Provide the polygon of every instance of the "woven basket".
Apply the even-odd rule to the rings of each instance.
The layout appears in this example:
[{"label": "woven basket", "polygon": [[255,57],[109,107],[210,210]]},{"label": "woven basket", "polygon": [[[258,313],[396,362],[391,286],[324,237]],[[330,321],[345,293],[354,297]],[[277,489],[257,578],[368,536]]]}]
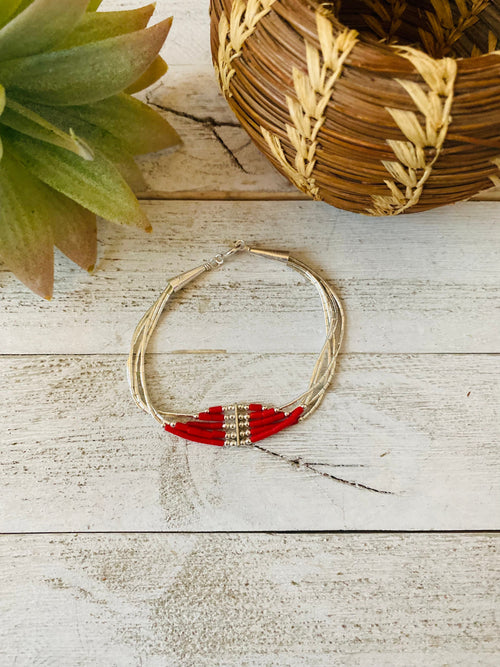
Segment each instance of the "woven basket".
[{"label": "woven basket", "polygon": [[214,63],[222,90],[234,112],[257,146],[290,181],[311,197],[351,211],[377,216],[416,212],[467,199],[500,183],[500,49],[500,0],[346,0],[328,3],[311,0],[211,0],[211,41]]}]

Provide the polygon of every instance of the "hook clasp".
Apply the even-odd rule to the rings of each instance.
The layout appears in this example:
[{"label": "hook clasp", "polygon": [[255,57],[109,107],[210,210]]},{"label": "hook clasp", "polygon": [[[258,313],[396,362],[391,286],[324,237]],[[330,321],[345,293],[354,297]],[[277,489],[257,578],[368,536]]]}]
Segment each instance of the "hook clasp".
[{"label": "hook clasp", "polygon": [[232,248],[227,251],[224,253],[224,257],[229,257],[236,253],[247,250],[248,248],[245,242],[245,241],[240,239],[234,242]]},{"label": "hook clasp", "polygon": [[207,270],[209,270],[217,268],[223,264],[225,260],[234,254],[248,249],[244,240],[239,240],[234,242],[233,246],[230,249],[223,253],[219,253],[206,263]]},{"label": "hook clasp", "polygon": [[217,268],[223,265],[225,259],[240,251],[247,250],[247,246],[243,240],[237,240],[229,250],[223,253],[219,253],[211,259],[200,266],[179,275],[169,280],[174,292],[176,292],[180,290],[203,273]]}]

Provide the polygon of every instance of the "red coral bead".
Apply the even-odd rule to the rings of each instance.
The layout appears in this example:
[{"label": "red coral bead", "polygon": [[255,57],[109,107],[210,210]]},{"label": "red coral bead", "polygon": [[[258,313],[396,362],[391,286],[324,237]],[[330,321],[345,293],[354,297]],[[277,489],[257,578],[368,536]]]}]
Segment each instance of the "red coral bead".
[{"label": "red coral bead", "polygon": [[280,411],[266,417],[258,418],[250,418],[249,423],[251,428],[254,425],[258,427],[274,423],[281,420],[281,419],[285,418],[284,412]]},{"label": "red coral bead", "polygon": [[218,413],[200,412],[198,416],[199,419],[205,421],[222,422],[224,419],[224,414],[221,412],[219,415]]},{"label": "red coral bead", "polygon": [[303,412],[303,408],[300,406],[291,412],[289,416],[276,425],[267,428],[259,429],[254,433],[251,434],[250,439],[253,443],[264,439],[279,432],[284,429],[294,424],[296,424],[300,416]]},{"label": "red coral bead", "polygon": [[198,428],[192,426],[184,425],[184,427],[181,426],[180,429],[182,432],[198,436],[200,437],[215,438],[219,437],[224,438],[225,436],[225,431],[223,430],[210,429]]},{"label": "red coral bead", "polygon": [[187,426],[192,426],[197,428],[206,430],[208,431],[214,429],[219,429],[223,426],[221,421],[213,421],[191,420],[193,421],[183,422]]},{"label": "red coral bead", "polygon": [[225,441],[224,439],[204,437],[201,437],[184,433],[178,426],[172,427],[167,424],[163,424],[166,431],[185,439],[195,442],[212,445],[219,446],[223,446]]}]

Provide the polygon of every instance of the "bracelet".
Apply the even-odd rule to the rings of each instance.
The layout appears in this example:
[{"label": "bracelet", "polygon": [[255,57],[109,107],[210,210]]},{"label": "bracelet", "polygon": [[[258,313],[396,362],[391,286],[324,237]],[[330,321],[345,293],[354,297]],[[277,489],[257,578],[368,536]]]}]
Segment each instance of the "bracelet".
[{"label": "bracelet", "polygon": [[[141,319],[134,332],[127,364],[127,373],[130,391],[137,405],[156,419],[166,431],[190,441],[220,446],[250,446],[310,416],[320,404],[333,378],[337,358],[344,334],[344,316],[341,303],[329,284],[309,267],[286,252],[249,247],[241,240],[234,243],[231,249],[216,256],[204,264],[170,279],[164,291]],[[315,365],[307,390],[295,399],[280,407],[265,405],[258,403],[242,404],[236,403],[224,406],[211,407],[197,414],[183,414],[161,411],[154,406],[147,387],[145,371],[145,357],[149,341],[170,298],[203,273],[219,267],[230,257],[241,252],[284,263],[315,285],[321,298],[325,318],[326,338]]]}]

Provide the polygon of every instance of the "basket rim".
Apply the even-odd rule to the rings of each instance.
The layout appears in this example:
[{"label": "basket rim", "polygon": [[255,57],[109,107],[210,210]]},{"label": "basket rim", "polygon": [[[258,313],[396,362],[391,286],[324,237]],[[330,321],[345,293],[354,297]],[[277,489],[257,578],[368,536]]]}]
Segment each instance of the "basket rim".
[{"label": "basket rim", "polygon": [[[444,59],[442,58],[436,58],[420,48],[402,44],[387,44],[374,42],[363,35],[358,33],[358,44],[362,44],[366,48],[379,56],[385,53],[389,56],[399,58],[403,61],[406,62],[399,52],[402,49],[415,51],[437,61]],[[351,30],[350,26],[342,22],[330,11],[325,7],[326,3],[322,0],[298,0],[302,5],[310,7],[312,12],[318,12],[325,16],[339,32],[343,30]],[[443,58],[450,58],[456,61],[458,66],[467,63],[476,66],[480,63],[484,64],[484,69],[488,69],[489,64],[484,60],[492,60],[491,64],[498,64],[498,59],[500,56],[500,50],[496,50],[491,52],[472,56],[462,57],[446,56]]]}]

